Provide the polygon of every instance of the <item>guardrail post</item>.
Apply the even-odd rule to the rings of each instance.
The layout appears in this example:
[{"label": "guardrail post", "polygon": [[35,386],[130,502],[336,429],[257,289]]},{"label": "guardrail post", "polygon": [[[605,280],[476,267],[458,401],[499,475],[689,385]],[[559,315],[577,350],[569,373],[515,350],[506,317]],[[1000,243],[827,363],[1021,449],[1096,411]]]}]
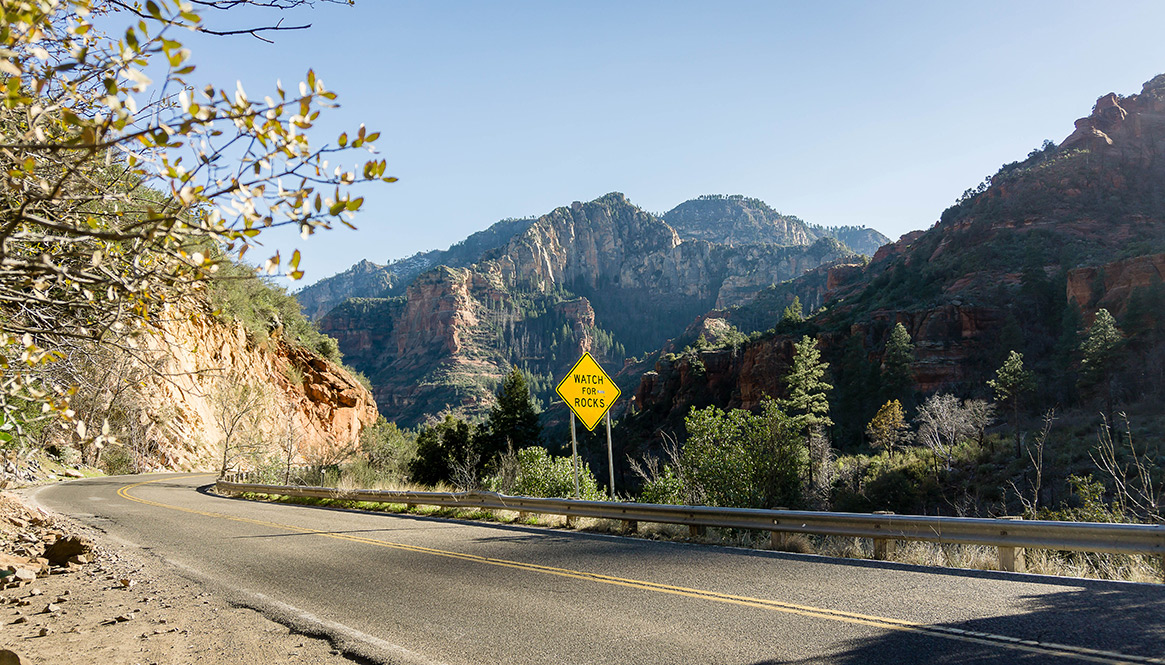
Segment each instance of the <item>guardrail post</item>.
[{"label": "guardrail post", "polygon": [[633,534],[637,533],[638,529],[638,522],[635,520],[622,520],[622,534]]},{"label": "guardrail post", "polygon": [[[1024,568],[1023,548],[1019,548],[1006,546],[998,546],[998,557],[999,567],[1001,571],[1012,572],[1022,572]],[[1000,516],[995,519],[1014,521],[1023,519],[1019,516]],[[1007,529],[1002,529],[1000,535],[1007,535]]]},{"label": "guardrail post", "polygon": [[894,552],[896,548],[897,541],[883,538],[873,539],[873,559],[885,561],[889,559]]},{"label": "guardrail post", "polygon": [[1023,552],[1022,548],[999,546],[998,549],[999,567],[1001,571],[1012,572],[1022,572],[1023,568]]},{"label": "guardrail post", "polygon": [[525,511],[519,511],[517,516],[516,521],[520,523],[524,523],[529,517],[529,513]]},{"label": "guardrail post", "polygon": [[[884,538],[873,538],[873,558],[876,560],[888,560],[896,549],[897,541],[892,539]],[[875,515],[894,515],[895,513],[891,511],[875,511]]]},{"label": "guardrail post", "polygon": [[702,538],[706,536],[706,527],[699,525],[689,525],[689,537],[693,539]]},{"label": "guardrail post", "polygon": [[787,544],[787,532],[779,531],[771,531],[770,542],[770,549],[778,551],[785,551]]},{"label": "guardrail post", "polygon": [[[787,532],[779,531],[770,531],[770,549],[778,551],[786,551],[787,547]],[[778,511],[788,510],[788,508],[783,506],[776,506],[771,508],[771,510]],[[776,519],[773,523],[780,523]]]}]

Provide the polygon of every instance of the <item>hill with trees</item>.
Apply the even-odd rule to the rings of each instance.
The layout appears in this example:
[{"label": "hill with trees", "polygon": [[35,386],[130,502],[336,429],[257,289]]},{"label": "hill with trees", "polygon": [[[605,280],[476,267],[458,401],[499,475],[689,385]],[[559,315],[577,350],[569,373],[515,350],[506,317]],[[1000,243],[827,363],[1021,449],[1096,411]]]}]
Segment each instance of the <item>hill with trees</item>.
[{"label": "hill with trees", "polygon": [[[1165,294],[1165,81],[1165,74],[1146,83],[1138,95],[1104,95],[1059,145],[1049,141],[968,190],[933,226],[881,248],[868,264],[827,268],[766,290],[746,306],[707,314],[700,328],[736,331],[721,341],[706,335],[683,349],[673,347],[635,369],[644,374],[622,420],[630,456],[658,449],[661,434],[684,437],[684,420],[693,408],[760,410],[766,398],[788,399],[783,379],[795,365],[795,341],[806,334],[815,339],[829,368],[832,449],[857,461],[838,463],[833,505],[907,512],[968,510],[985,512],[1055,505],[1090,486],[1085,473],[1099,474],[1130,512],[1131,469],[1143,467],[1148,484],[1162,481],[1157,455],[1159,418],[1144,409],[1165,395],[1165,336],[1159,315]],[[806,294],[820,294],[822,307],[801,317],[790,316],[786,308]],[[1104,469],[1094,464],[1107,442],[1121,451]],[[1124,424],[1121,412],[1142,414],[1147,422]],[[900,437],[908,423],[910,445],[904,454]],[[1042,415],[1056,413],[1045,429]],[[1160,513],[1141,507],[1140,516]]]}]

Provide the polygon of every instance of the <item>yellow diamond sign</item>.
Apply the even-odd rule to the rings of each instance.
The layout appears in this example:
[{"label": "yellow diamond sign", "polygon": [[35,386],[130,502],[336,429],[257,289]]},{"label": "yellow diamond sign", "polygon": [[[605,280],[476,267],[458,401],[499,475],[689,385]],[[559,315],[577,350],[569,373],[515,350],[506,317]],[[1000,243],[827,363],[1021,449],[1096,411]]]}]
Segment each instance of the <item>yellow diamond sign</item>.
[{"label": "yellow diamond sign", "polygon": [[556,392],[566,403],[569,408],[588,430],[593,431],[606,413],[620,395],[620,390],[589,353],[585,353],[556,388]]}]

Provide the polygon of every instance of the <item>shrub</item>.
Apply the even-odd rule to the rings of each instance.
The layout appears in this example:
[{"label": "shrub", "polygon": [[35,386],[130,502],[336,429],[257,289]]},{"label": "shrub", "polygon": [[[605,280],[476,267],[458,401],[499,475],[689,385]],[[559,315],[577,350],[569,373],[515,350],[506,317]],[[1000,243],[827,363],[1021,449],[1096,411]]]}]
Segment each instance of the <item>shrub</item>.
[{"label": "shrub", "polygon": [[727,412],[711,407],[701,410],[693,409],[685,421],[689,437],[680,454],[678,474],[682,479],[687,497],[694,502],[717,506],[765,508],[799,505],[802,501],[801,480],[808,467],[808,455],[797,421],[782,411],[775,401],[766,399],[758,416],[737,408]]},{"label": "shrub", "polygon": [[222,262],[207,290],[207,297],[221,318],[240,323],[253,339],[264,341],[277,331],[287,341],[309,349],[334,362],[340,363],[342,359],[336,340],[320,332],[302,312],[298,301],[282,287],[257,276],[253,268],[235,263],[221,256]]},{"label": "shrub", "polygon": [[[570,457],[550,456],[546,449],[539,446],[533,446],[517,451],[518,469],[513,489],[514,495],[536,497],[555,497],[568,498],[574,496],[574,473]],[[603,500],[604,496],[598,487],[597,480],[588,466],[580,460],[581,468],[579,479],[580,498],[587,500]]]},{"label": "shrub", "polygon": [[136,472],[133,456],[130,451],[120,446],[108,446],[104,450],[99,463],[100,468],[108,475],[128,475]]},{"label": "shrub", "polygon": [[410,431],[398,429],[397,424],[387,421],[382,415],[373,425],[365,428],[361,433],[361,449],[368,466],[382,474],[390,475],[398,479],[403,479],[408,475],[409,467],[417,457],[418,449],[417,436]]},{"label": "shrub", "polygon": [[646,480],[637,500],[644,503],[682,505],[684,501],[684,484],[671,465],[666,465],[654,477]]}]

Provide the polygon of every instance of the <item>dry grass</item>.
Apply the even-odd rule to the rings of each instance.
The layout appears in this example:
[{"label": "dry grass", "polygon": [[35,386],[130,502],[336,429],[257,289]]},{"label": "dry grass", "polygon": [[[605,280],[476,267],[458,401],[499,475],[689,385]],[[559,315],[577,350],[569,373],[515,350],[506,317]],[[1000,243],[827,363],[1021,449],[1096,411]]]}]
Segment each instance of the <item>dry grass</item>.
[{"label": "dry grass", "polygon": [[[1161,563],[1155,557],[1144,555],[1122,555],[1028,549],[1023,552],[1024,572],[1046,575],[1153,583],[1162,582]],[[920,566],[985,570],[1000,570],[996,547],[987,546],[909,541],[899,541],[888,561]],[[873,548],[871,540],[855,538],[820,537],[814,539],[815,553],[842,558],[873,559]]]}]

